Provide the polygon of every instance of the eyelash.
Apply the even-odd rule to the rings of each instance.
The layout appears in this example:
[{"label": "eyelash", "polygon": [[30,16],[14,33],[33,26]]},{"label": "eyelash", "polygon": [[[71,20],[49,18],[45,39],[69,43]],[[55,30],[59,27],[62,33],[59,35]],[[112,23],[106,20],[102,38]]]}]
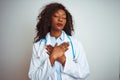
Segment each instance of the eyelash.
[{"label": "eyelash", "polygon": [[[60,17],[55,15],[54,15],[54,17]],[[66,17],[61,17],[64,19],[66,19]]]},{"label": "eyelash", "polygon": [[60,17],[55,15],[54,15],[54,17]]}]

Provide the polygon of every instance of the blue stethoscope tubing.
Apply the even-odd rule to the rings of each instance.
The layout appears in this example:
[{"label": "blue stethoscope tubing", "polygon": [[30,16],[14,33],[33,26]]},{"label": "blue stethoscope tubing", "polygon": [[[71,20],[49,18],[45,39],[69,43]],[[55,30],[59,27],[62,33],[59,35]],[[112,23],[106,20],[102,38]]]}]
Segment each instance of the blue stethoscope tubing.
[{"label": "blue stethoscope tubing", "polygon": [[70,41],[71,47],[72,47],[72,51],[73,59],[75,58],[74,47],[71,39],[67,34],[67,36]]}]

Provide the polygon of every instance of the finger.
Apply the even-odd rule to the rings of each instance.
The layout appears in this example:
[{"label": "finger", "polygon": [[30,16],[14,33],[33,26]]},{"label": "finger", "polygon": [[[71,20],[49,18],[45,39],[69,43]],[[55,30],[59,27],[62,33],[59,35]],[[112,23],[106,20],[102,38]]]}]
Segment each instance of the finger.
[{"label": "finger", "polygon": [[53,49],[53,47],[47,47],[47,49],[46,47],[47,51],[51,52]]},{"label": "finger", "polygon": [[50,46],[50,44],[49,44],[45,46]]},{"label": "finger", "polygon": [[49,54],[51,53],[47,52],[48,55],[51,55]]},{"label": "finger", "polygon": [[52,49],[54,48],[50,45],[46,45],[46,48],[51,49]]},{"label": "finger", "polygon": [[50,46],[50,49],[53,49],[55,47]]},{"label": "finger", "polygon": [[65,42],[61,45],[67,47],[69,46],[69,42]]},{"label": "finger", "polygon": [[47,51],[46,51],[48,55],[50,53],[49,48],[46,48]]},{"label": "finger", "polygon": [[65,45],[67,48],[69,46],[69,42],[66,42]]},{"label": "finger", "polygon": [[45,45],[47,46],[44,48],[48,49],[49,47],[49,45]]},{"label": "finger", "polygon": [[50,45],[46,45],[46,47],[52,47],[52,45],[48,44]]},{"label": "finger", "polygon": [[67,51],[69,49],[67,48],[64,50]]},{"label": "finger", "polygon": [[49,47],[54,47],[51,45],[49,45]]},{"label": "finger", "polygon": [[45,48],[49,51],[52,49],[50,48],[52,47],[48,46]]},{"label": "finger", "polygon": [[64,42],[60,45],[65,45],[67,43],[65,42]]},{"label": "finger", "polygon": [[60,45],[62,47],[64,47],[65,46],[65,42]]},{"label": "finger", "polygon": [[50,52],[49,48],[46,48],[47,52]]},{"label": "finger", "polygon": [[67,46],[69,46],[69,42],[66,42]]},{"label": "finger", "polygon": [[68,50],[67,49],[67,47],[63,46],[60,48],[64,51]]},{"label": "finger", "polygon": [[63,44],[62,46],[63,48],[67,48],[68,47],[67,44]]}]

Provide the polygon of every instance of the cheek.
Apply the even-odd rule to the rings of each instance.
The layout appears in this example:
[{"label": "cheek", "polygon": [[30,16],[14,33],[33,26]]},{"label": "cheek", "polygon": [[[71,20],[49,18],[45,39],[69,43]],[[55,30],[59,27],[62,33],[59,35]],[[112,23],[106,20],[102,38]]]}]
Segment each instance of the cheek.
[{"label": "cheek", "polygon": [[53,18],[52,20],[52,24],[56,23],[57,21],[57,19]]},{"label": "cheek", "polygon": [[56,20],[54,19],[50,20],[52,21],[51,24],[51,26],[55,26],[56,22]]},{"label": "cheek", "polygon": [[68,21],[64,20],[64,24],[66,24],[66,22]]}]

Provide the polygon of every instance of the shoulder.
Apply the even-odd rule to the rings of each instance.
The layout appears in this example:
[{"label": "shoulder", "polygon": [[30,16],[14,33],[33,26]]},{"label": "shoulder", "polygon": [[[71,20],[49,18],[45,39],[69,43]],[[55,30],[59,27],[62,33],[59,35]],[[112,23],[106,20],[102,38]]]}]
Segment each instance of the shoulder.
[{"label": "shoulder", "polygon": [[38,46],[43,46],[45,43],[45,39],[40,39],[39,41],[34,43],[33,46],[36,48],[40,47]]},{"label": "shoulder", "polygon": [[70,37],[72,41],[72,42],[77,43],[81,41],[79,40],[75,37],[74,36],[70,36]]},{"label": "shoulder", "polygon": [[45,41],[46,40],[43,39],[39,40],[39,41],[34,43],[33,46],[33,54],[38,55],[40,55],[40,51],[41,52],[44,50],[45,46]]},{"label": "shoulder", "polygon": [[82,46],[82,44],[81,40],[78,39],[78,38],[71,36],[70,37],[72,42],[74,46],[80,46],[78,47]]}]

